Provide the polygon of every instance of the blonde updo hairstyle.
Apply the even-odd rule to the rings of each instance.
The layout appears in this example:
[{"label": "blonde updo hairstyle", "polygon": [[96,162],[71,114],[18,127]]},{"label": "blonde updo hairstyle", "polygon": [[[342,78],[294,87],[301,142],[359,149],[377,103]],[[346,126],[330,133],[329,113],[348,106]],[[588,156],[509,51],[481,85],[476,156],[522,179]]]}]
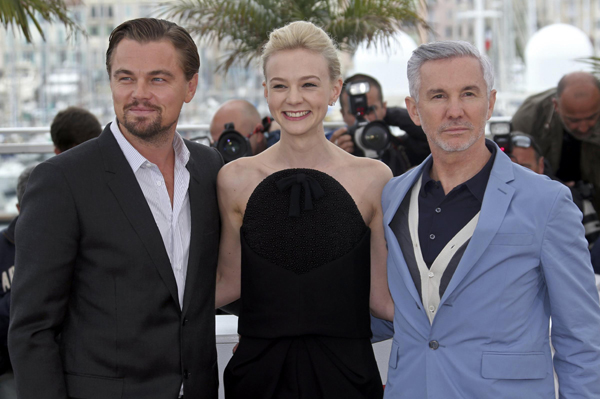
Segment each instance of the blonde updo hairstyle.
[{"label": "blonde updo hairstyle", "polygon": [[300,49],[304,49],[324,56],[328,65],[330,80],[333,82],[341,77],[341,69],[340,62],[335,44],[328,34],[320,28],[310,22],[302,21],[296,21],[275,30],[269,36],[269,40],[263,48],[261,59],[263,67],[263,73],[266,80],[266,65],[270,57],[275,53],[279,51]]}]

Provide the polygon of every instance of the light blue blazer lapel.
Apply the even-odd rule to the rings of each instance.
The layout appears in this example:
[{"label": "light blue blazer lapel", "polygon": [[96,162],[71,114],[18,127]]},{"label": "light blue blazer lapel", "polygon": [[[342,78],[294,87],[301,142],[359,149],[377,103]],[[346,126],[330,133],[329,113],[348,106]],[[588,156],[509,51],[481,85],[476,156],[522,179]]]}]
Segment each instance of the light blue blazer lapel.
[{"label": "light blue blazer lapel", "polygon": [[[390,182],[390,189],[385,191],[384,206],[384,213],[383,220],[389,255],[392,260],[392,264],[388,263],[388,269],[393,267],[397,273],[401,276],[406,288],[422,311],[424,318],[418,322],[425,322],[424,327],[429,327],[429,322],[426,314],[423,308],[421,299],[416,288],[401,250],[398,242],[394,233],[389,225],[397,212],[399,207],[407,193],[414,184],[421,174],[424,166],[430,156],[418,166],[401,177],[394,179]],[[422,332],[427,336],[427,331]]]},{"label": "light blue blazer lapel", "polygon": [[482,255],[487,249],[503,221],[514,193],[515,189],[507,183],[514,180],[513,167],[512,160],[498,148],[485,192],[478,223],[472,237],[452,278],[441,300],[439,307],[441,307],[456,288],[462,281]]}]

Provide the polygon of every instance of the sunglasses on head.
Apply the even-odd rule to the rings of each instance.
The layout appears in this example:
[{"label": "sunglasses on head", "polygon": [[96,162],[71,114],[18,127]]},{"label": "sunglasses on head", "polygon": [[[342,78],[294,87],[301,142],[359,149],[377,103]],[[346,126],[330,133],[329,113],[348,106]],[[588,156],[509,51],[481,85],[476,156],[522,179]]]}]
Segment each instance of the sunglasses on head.
[{"label": "sunglasses on head", "polygon": [[513,147],[526,148],[533,148],[535,152],[536,151],[538,155],[542,155],[541,150],[532,138],[528,136],[517,134],[513,134],[515,135],[511,135],[511,140]]}]

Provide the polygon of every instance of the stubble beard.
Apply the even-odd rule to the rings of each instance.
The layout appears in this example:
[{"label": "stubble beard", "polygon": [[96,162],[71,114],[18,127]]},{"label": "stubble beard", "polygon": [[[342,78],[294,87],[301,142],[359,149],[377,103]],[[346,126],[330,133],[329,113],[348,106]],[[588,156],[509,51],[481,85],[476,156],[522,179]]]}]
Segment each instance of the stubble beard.
[{"label": "stubble beard", "polygon": [[156,112],[156,117],[152,120],[147,117],[140,117],[132,118],[128,117],[128,109],[140,104],[136,102],[126,106],[124,111],[123,120],[117,121],[131,134],[141,140],[150,144],[159,145],[169,140],[170,136],[169,132],[177,120],[174,121],[166,125],[163,125],[162,110],[159,108],[148,104],[144,104],[145,107],[154,109]]},{"label": "stubble beard", "polygon": [[446,140],[442,139],[443,131],[452,127],[463,127],[472,131],[474,130],[474,125],[467,121],[461,121],[463,122],[446,123],[438,127],[435,133],[428,138],[439,148],[446,152],[461,152],[467,150],[481,138],[484,134],[485,129],[482,129],[480,133],[476,135],[470,134],[467,141],[457,140],[457,142],[453,142],[452,140]]}]

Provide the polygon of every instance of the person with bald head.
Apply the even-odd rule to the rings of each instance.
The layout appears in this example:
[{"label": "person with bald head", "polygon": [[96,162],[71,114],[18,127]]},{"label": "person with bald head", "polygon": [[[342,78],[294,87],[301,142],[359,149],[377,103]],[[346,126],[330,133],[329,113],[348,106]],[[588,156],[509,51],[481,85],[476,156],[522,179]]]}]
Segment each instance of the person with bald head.
[{"label": "person with bald head", "polygon": [[527,98],[512,118],[513,129],[527,133],[534,137],[549,165],[557,177],[572,187],[579,181],[591,182],[596,190],[592,201],[597,212],[600,210],[600,81],[592,74],[585,72],[573,72],[562,77],[557,87]]},{"label": "person with bald head", "polygon": [[212,118],[210,125],[210,132],[213,142],[216,143],[224,130],[224,124],[233,123],[236,131],[249,138],[252,149],[252,154],[255,155],[265,150],[267,146],[266,140],[263,134],[252,134],[257,126],[261,124],[261,117],[255,106],[246,100],[234,99],[222,104]]}]

